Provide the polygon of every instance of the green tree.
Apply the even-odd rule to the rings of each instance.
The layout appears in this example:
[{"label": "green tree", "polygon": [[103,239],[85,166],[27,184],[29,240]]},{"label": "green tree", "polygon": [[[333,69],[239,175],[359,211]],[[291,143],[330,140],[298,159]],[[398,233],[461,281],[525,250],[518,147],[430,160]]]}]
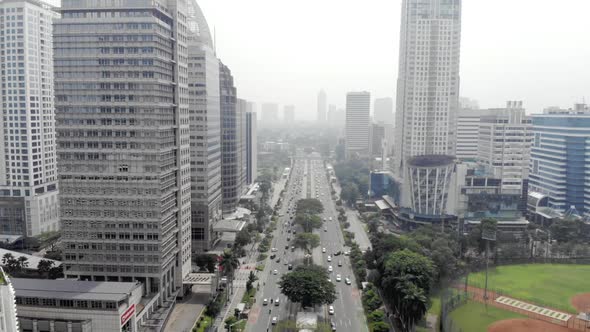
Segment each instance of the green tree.
[{"label": "green tree", "polygon": [[205,269],[210,273],[216,272],[215,271],[215,266],[217,263],[217,256],[213,254],[209,254],[203,253],[204,254],[200,254],[193,256],[193,259],[196,265],[201,269]]},{"label": "green tree", "polygon": [[37,268],[38,273],[42,276],[47,277],[49,273],[49,272],[54,265],[54,263],[53,261],[42,259],[44,260],[39,261]]},{"label": "green tree", "polygon": [[566,218],[559,220],[555,220],[549,228],[551,235],[552,239],[556,240],[559,242],[568,242],[577,240],[580,233],[581,235],[582,222],[578,220],[571,218]]},{"label": "green tree", "polygon": [[301,303],[302,307],[309,307],[317,305],[330,304],[336,300],[336,293],[335,286],[332,282],[328,281],[329,274],[325,268],[317,265],[304,265],[296,267],[293,271],[282,276],[278,283],[282,293],[288,297],[291,302]]},{"label": "green tree", "polygon": [[431,260],[421,254],[404,249],[389,254],[384,262],[383,267],[381,286],[384,292],[385,300],[395,307],[403,331],[411,331],[415,323],[419,321],[426,311],[428,302],[427,297],[429,293],[435,277],[435,269]]},{"label": "green tree", "polygon": [[371,330],[371,331],[376,332],[389,332],[390,330],[389,326],[386,322],[382,321],[378,321],[370,324]]},{"label": "green tree", "polygon": [[302,229],[303,227],[304,232],[309,232],[309,233],[313,232],[314,229],[318,229],[322,227],[323,223],[322,219],[318,216],[317,215],[301,214],[297,214],[294,221],[297,224],[301,225]]},{"label": "green tree", "polygon": [[251,242],[252,237],[247,228],[243,228],[241,231],[236,234],[236,237],[234,242],[234,246],[239,248],[243,247],[247,245]]},{"label": "green tree", "polygon": [[297,201],[297,204],[296,213],[301,214],[319,214],[323,212],[324,210],[323,204],[317,199],[311,198],[309,199],[301,199]]},{"label": "green tree", "polygon": [[303,249],[306,253],[311,254],[311,252],[314,248],[318,247],[320,243],[320,239],[319,235],[310,233],[298,233],[293,240],[293,245],[297,248]]},{"label": "green tree", "polygon": [[356,202],[359,199],[360,195],[359,189],[357,185],[353,183],[350,183],[345,185],[342,189],[341,193],[341,197],[349,206],[353,206]]},{"label": "green tree", "polygon": [[238,259],[231,250],[226,250],[223,254],[222,256],[219,264],[225,276],[233,276],[234,271],[238,268],[239,264],[239,260]]}]

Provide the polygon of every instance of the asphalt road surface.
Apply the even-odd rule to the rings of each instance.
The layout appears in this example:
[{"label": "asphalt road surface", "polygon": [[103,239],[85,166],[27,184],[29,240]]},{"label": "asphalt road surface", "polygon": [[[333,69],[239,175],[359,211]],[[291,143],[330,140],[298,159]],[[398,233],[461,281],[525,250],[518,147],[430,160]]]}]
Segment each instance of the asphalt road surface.
[{"label": "asphalt road surface", "polygon": [[[288,264],[295,266],[302,264],[305,259],[313,259],[314,264],[326,267],[332,266],[333,271],[330,275],[331,281],[336,284],[337,298],[333,304],[334,310],[334,315],[328,314],[328,305],[315,308],[320,321],[333,322],[336,327],[336,331],[349,331],[368,332],[366,320],[362,307],[361,298],[361,293],[356,284],[348,256],[344,254],[349,248],[344,247],[344,242],[337,218],[336,206],[332,199],[324,165],[319,155],[304,156],[300,154],[296,159],[293,167],[279,214],[279,220],[277,229],[274,234],[272,246],[276,251],[270,253],[276,255],[275,259],[267,259],[264,271],[258,274],[259,278],[259,288],[256,298],[256,302],[252,309],[249,317],[246,331],[256,332],[273,331],[273,317],[278,322],[286,320],[295,320],[297,311],[302,311],[298,304],[291,303],[281,293],[277,283],[282,275],[288,272]],[[292,250],[289,242],[294,237],[292,231],[301,232],[300,228],[290,226],[289,222],[295,213],[295,203],[302,198],[316,198],[320,200],[325,208],[321,216],[325,220],[322,228],[315,231],[321,237],[321,245],[313,251],[312,257],[304,258],[304,252],[298,249]],[[341,276],[341,282],[336,281],[337,274]],[[351,285],[347,285],[345,279],[350,278]],[[331,262],[328,262],[328,256],[331,256]],[[336,256],[335,252],[343,252]],[[275,305],[278,297],[279,305]]]}]

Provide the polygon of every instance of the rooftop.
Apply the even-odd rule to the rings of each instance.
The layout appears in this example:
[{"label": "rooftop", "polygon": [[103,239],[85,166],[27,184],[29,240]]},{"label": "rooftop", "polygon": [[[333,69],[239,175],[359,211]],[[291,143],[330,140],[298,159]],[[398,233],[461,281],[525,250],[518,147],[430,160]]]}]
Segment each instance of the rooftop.
[{"label": "rooftop", "polygon": [[98,282],[88,281],[66,280],[29,279],[19,278],[11,278],[12,284],[15,290],[16,296],[21,297],[47,298],[58,299],[85,300],[108,301],[114,301],[118,302],[127,298],[135,288],[141,287],[141,284],[130,282]]},{"label": "rooftop", "polygon": [[0,248],[0,260],[1,262],[1,258],[6,254],[9,253],[13,255],[16,260],[20,257],[26,257],[28,260],[28,265],[29,263],[28,269],[32,269],[36,270],[38,265],[40,261],[45,260],[51,261],[54,262],[54,267],[58,267],[63,263],[59,261],[58,261],[35,256],[18,252],[4,249]]}]

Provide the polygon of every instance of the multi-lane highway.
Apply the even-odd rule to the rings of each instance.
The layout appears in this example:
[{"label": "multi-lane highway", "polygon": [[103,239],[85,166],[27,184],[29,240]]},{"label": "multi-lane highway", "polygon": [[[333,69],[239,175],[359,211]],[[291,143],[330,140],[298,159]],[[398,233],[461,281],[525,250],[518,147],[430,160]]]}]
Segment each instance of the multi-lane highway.
[{"label": "multi-lane highway", "polygon": [[[304,252],[298,249],[293,250],[290,243],[294,236],[293,232],[301,232],[300,228],[289,224],[294,219],[297,200],[304,198],[318,198],[325,208],[321,216],[324,221],[323,227],[314,232],[320,235],[321,245],[313,250],[312,258],[314,263],[331,269],[330,278],[336,286],[337,298],[333,305],[333,314],[329,314],[329,306],[315,308],[320,320],[332,325],[334,331],[368,331],[366,320],[362,307],[360,291],[357,287],[347,253],[349,248],[344,247],[344,240],[338,223],[335,205],[332,199],[324,165],[318,155],[306,156],[299,155],[295,160],[279,213],[278,227],[274,234],[271,253],[275,257],[267,260],[264,271],[258,274],[260,288],[257,293],[256,302],[250,313],[247,330],[253,332],[273,331],[275,321],[280,327],[280,322],[288,320],[295,321],[297,312],[301,310],[297,304],[291,303],[281,293],[277,283],[282,275],[289,272],[289,266],[303,265]],[[341,281],[336,281],[339,274]],[[278,298],[279,304],[275,304]],[[349,278],[350,284],[346,283]]]}]

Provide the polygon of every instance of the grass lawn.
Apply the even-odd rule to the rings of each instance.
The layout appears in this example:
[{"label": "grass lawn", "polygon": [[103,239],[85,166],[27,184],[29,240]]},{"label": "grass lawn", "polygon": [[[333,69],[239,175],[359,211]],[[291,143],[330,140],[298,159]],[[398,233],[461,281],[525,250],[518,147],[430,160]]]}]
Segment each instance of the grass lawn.
[{"label": "grass lawn", "polygon": [[198,327],[195,326],[193,329],[193,332],[204,332],[207,328],[208,327],[212,325],[213,321],[213,319],[209,316],[205,316],[207,315],[203,316],[203,319]]},{"label": "grass lawn", "polygon": [[[527,264],[523,265],[501,266],[490,270],[488,283],[490,289],[500,289],[505,295],[532,302],[541,306],[552,306],[556,309],[566,310],[574,313],[578,312],[570,305],[570,299],[576,294],[590,291],[590,265],[554,264]],[[469,284],[483,289],[485,281],[485,273],[481,272],[469,275]]]},{"label": "grass lawn", "polygon": [[526,316],[489,306],[487,308],[487,312],[485,305],[477,302],[469,301],[466,304],[459,307],[449,314],[453,320],[454,325],[454,329],[459,328],[467,332],[487,332],[487,327],[497,321],[516,318],[526,318]]},{"label": "grass lawn", "polygon": [[428,311],[429,314],[440,316],[441,312],[441,301],[440,294],[436,294],[438,295],[435,295],[430,298],[431,302],[431,306],[429,310]]}]

